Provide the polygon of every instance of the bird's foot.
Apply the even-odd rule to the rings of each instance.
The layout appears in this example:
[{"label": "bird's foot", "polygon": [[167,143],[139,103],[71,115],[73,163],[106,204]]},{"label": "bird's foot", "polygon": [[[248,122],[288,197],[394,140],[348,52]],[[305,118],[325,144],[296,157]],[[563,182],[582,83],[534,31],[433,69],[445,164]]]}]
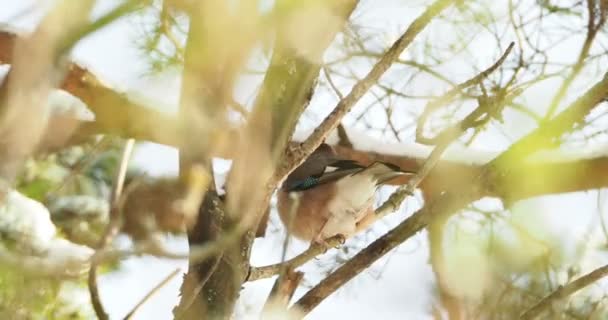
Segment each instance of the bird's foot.
[{"label": "bird's foot", "polygon": [[[318,237],[314,238],[312,242],[311,241],[311,246],[319,246],[323,249],[323,253],[332,248],[343,245],[345,243],[346,239],[347,238],[343,235],[341,234],[337,234],[332,237],[328,238],[324,238]],[[337,240],[337,245],[334,240]]]},{"label": "bird's foot", "polygon": [[342,234],[337,234],[331,238],[336,238],[338,240],[339,244],[340,245],[344,245],[346,240],[346,236]]}]

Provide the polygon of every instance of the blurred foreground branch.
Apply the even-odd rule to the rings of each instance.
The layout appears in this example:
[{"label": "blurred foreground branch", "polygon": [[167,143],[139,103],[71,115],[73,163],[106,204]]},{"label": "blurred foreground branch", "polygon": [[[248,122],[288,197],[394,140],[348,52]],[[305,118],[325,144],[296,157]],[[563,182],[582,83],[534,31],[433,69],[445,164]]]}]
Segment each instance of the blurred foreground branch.
[{"label": "blurred foreground branch", "polygon": [[[110,202],[110,219],[108,225],[97,246],[98,251],[103,250],[113,239],[119,232],[121,224],[121,219],[122,203],[121,198],[127,171],[127,166],[132,153],[135,142],[133,139],[129,139],[125,144],[119,167],[114,184]],[[110,319],[107,314],[100,299],[97,283],[97,272],[98,262],[94,254],[91,263],[88,279],[88,283],[91,301],[95,312],[99,320]]]}]

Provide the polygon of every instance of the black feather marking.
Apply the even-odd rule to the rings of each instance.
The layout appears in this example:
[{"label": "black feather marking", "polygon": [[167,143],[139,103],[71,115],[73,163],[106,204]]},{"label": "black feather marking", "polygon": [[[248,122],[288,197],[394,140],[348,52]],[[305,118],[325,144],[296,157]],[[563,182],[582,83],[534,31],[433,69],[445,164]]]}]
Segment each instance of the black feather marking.
[{"label": "black feather marking", "polygon": [[404,171],[398,166],[392,163],[382,161],[378,161],[378,162],[383,164],[389,168],[395,171],[402,172]]},{"label": "black feather marking", "polygon": [[354,174],[359,171],[365,169],[365,166],[353,160],[336,160],[325,167],[333,167],[337,169],[329,172],[323,172],[309,176],[301,180],[294,181],[291,185],[285,189],[290,192],[295,191],[304,191],[315,187],[319,185],[336,181],[348,175]]},{"label": "black feather marking", "polygon": [[337,170],[357,169],[362,169],[366,167],[362,165],[356,161],[352,160],[339,160],[327,165],[330,167],[335,167],[339,169]]}]

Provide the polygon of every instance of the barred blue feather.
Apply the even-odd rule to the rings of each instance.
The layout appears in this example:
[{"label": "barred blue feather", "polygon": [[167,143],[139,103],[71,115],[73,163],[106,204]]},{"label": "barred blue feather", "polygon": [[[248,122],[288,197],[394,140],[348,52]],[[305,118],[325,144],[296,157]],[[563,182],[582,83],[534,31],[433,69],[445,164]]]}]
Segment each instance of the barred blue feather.
[{"label": "barred blue feather", "polygon": [[306,179],[294,182],[290,188],[288,189],[291,191],[299,191],[308,189],[313,187],[317,185],[319,181],[320,180],[316,177],[310,176],[306,178]]}]

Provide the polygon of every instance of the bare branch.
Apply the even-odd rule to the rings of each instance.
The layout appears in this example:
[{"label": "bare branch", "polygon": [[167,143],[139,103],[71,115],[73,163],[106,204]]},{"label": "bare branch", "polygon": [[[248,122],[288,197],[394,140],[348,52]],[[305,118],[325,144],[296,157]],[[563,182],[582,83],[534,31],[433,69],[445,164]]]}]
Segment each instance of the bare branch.
[{"label": "bare branch", "polygon": [[294,269],[303,265],[320,254],[325,253],[328,247],[335,247],[341,244],[345,240],[340,236],[335,236],[326,240],[326,245],[314,243],[305,251],[293,258],[284,262],[261,267],[251,267],[246,281],[254,281],[271,277],[280,273],[281,270],[285,268],[290,269]]},{"label": "bare branch", "polygon": [[541,149],[555,137],[560,135],[570,128],[608,95],[608,73],[603,80],[595,85],[565,111],[517,142],[504,153],[486,165],[480,173],[472,179],[457,179],[456,186],[469,185],[475,186],[466,191],[442,192],[433,199],[422,208],[396,227],[361,251],[351,259],[328,276],[302,297],[295,305],[307,313],[339,288],[388,252],[427,226],[430,221],[439,217],[443,219],[470,203],[484,196],[486,191],[480,187],[489,181],[494,184],[492,188],[497,188],[506,193],[510,192],[512,186],[504,185],[498,182],[500,177],[505,177],[504,171],[526,162],[523,156],[529,154],[521,151],[531,151]]},{"label": "bare branch", "polygon": [[430,115],[437,109],[453,100],[453,99],[465,89],[471,86],[478,84],[486,78],[503,64],[514,46],[514,42],[511,42],[505,51],[497,61],[485,70],[464,82],[457,85],[437,99],[435,99],[428,103],[420,117],[416,129],[416,141],[425,144],[433,144],[437,143],[437,138],[425,138],[423,134],[424,125]]},{"label": "bare branch", "polygon": [[[48,13],[32,35],[15,42],[14,47],[9,46],[7,49],[13,48],[12,56],[13,60],[12,66],[0,88],[0,155],[2,159],[0,169],[0,175],[5,179],[11,181],[16,174],[22,160],[35,150],[44,132],[48,118],[47,111],[45,107],[48,94],[62,73],[63,69],[58,63],[63,56],[63,51],[58,49],[67,49],[71,47],[61,48],[66,37],[73,30],[77,29],[86,24],[88,15],[95,1],[88,0],[72,4],[68,1],[59,1]],[[60,23],[64,24],[62,28],[55,27]],[[10,38],[2,40],[15,40]]]},{"label": "bare branch", "polygon": [[563,134],[570,130],[578,123],[582,122],[587,114],[600,103],[608,97],[608,71],[602,79],[594,85],[562,112],[549,121],[543,124],[526,136],[518,141],[491,163],[497,166],[502,166],[502,168],[507,168],[518,160],[540,150],[551,148],[558,146],[560,142],[558,138]]},{"label": "bare branch", "polygon": [[[132,153],[135,141],[134,139],[129,139],[125,144],[119,167],[114,184],[110,202],[111,209],[110,214],[110,220],[102,237],[97,246],[98,252],[107,246],[119,231],[120,225],[121,202],[120,200],[128,167],[128,163]],[[91,262],[88,279],[88,285],[92,304],[98,319],[102,320],[109,319],[107,314],[100,299],[99,292],[97,285],[97,267],[98,261],[95,256],[99,253],[96,253]]]},{"label": "bare branch", "polygon": [[438,0],[430,6],[418,17],[411,23],[403,35],[399,37],[365,77],[355,84],[351,91],[335,106],[333,110],[304,142],[296,150],[290,149],[291,156],[288,162],[289,166],[279,170],[277,175],[281,177],[285,176],[303,162],[307,156],[313,152],[323,141],[329,133],[339,125],[340,121],[369,89],[374,85],[399,57],[402,52],[407,48],[415,38],[431,21],[435,17],[454,2],[450,0]]},{"label": "bare branch", "polygon": [[608,265],[605,265],[565,285],[559,287],[559,288],[540,300],[539,302],[521,314],[520,319],[523,320],[532,320],[538,317],[546,310],[552,307],[554,303],[556,303],[565,298],[590,285],[608,275]]},{"label": "bare branch", "polygon": [[557,90],[551,101],[544,120],[550,119],[556,111],[559,104],[566,95],[568,89],[573,82],[582,70],[585,65],[585,60],[589,55],[590,50],[594,40],[598,32],[601,28],[605,21],[605,19],[600,17],[596,23],[596,16],[599,12],[594,11],[595,1],[587,1],[588,16],[587,33],[579,54],[575,63],[572,67],[571,71]]},{"label": "bare branch", "polygon": [[288,269],[276,279],[275,283],[263,308],[262,314],[266,313],[270,314],[279,310],[283,310],[287,309],[288,304],[300,283],[305,273],[301,272],[293,271],[293,269]]},{"label": "bare branch", "polygon": [[126,320],[132,319],[136,312],[153,296],[163,287],[169,283],[171,279],[172,279],[181,271],[178,267],[174,270],[164,278],[145,295],[133,308],[123,319]]},{"label": "bare branch", "polygon": [[407,239],[415,234],[426,226],[426,218],[431,211],[433,206],[427,206],[411,216],[395,228],[365,248],[324,279],[296,302],[293,306],[305,313],[309,312],[319,304],[327,297],[343,285],[368,267],[377,260]]}]

